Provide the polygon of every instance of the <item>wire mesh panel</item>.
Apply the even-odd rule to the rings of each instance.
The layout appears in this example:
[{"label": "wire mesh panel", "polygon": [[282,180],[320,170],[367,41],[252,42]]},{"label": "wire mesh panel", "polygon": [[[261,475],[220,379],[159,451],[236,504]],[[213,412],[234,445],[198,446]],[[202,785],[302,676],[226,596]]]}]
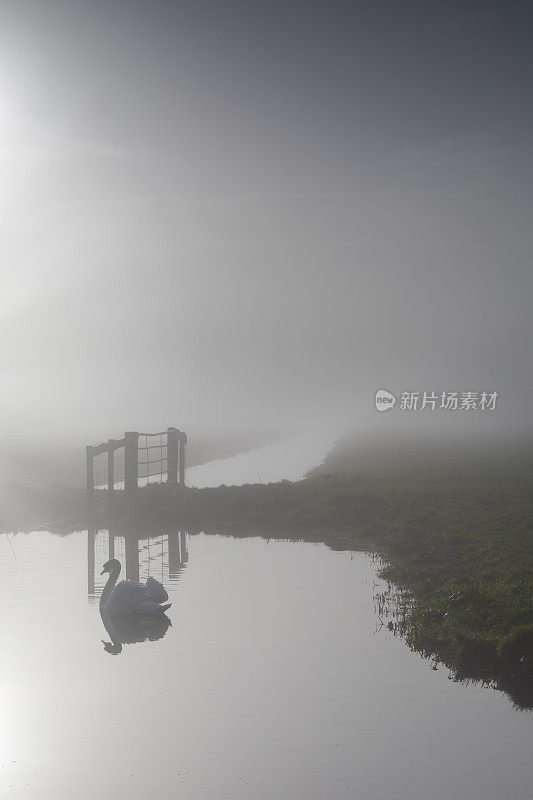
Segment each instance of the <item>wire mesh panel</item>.
[{"label": "wire mesh panel", "polygon": [[139,540],[139,580],[144,583],[150,576],[155,578],[163,584],[169,579],[169,537],[166,533],[160,536]]},{"label": "wire mesh panel", "polygon": [[96,595],[100,594],[108,578],[107,574],[101,575],[103,565],[111,558],[115,558],[119,560],[124,571],[125,567],[125,542],[124,537],[111,535],[109,530],[105,529],[100,529],[95,532],[94,537],[94,590]]},{"label": "wire mesh panel", "polygon": [[160,483],[166,480],[168,467],[168,433],[161,433],[157,434],[140,434],[138,448],[139,482],[142,485],[156,482]]},{"label": "wire mesh panel", "polygon": [[124,487],[125,472],[124,474],[124,448],[123,446],[113,450],[113,472],[114,470],[113,488],[117,490],[122,490]]},{"label": "wire mesh panel", "polygon": [[102,453],[97,455],[93,458],[94,492],[94,510],[97,512],[103,512],[107,506],[108,500],[108,458],[107,453]]}]

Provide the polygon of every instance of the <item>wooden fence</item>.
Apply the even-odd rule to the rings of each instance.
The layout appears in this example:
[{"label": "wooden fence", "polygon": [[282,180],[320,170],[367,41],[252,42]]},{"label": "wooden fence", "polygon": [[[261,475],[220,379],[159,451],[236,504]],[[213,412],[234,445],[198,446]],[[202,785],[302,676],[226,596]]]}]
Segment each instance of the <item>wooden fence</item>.
[{"label": "wooden fence", "polygon": [[128,497],[134,495],[140,486],[156,481],[185,485],[185,452],[187,441],[187,434],[173,427],[169,427],[166,431],[154,433],[142,433],[135,431],[127,431],[121,439],[111,439],[98,445],[86,447],[87,500],[90,516],[108,506],[116,490],[123,490]]}]

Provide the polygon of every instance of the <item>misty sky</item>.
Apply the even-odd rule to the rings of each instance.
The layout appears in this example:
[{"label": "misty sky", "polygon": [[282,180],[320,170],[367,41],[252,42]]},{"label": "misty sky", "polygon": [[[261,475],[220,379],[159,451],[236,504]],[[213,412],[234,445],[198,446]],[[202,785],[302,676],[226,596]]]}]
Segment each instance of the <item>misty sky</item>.
[{"label": "misty sky", "polygon": [[500,407],[488,425],[531,428],[532,340],[531,199],[531,4],[518,2],[409,2],[270,2],[0,0],[0,436],[15,436],[37,428],[44,437],[103,439],[127,429],[158,430],[172,424],[189,431],[259,430],[277,433],[298,432],[327,419],[376,421],[373,398],[376,388],[500,391]]}]

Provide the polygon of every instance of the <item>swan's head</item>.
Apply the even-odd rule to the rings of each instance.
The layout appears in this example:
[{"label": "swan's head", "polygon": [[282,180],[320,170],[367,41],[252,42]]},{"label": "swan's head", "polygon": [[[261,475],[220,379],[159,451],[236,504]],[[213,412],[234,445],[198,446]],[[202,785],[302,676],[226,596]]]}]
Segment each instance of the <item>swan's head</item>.
[{"label": "swan's head", "polygon": [[102,570],[101,574],[109,573],[114,572],[120,572],[121,566],[120,562],[116,559],[111,559],[105,563]]}]

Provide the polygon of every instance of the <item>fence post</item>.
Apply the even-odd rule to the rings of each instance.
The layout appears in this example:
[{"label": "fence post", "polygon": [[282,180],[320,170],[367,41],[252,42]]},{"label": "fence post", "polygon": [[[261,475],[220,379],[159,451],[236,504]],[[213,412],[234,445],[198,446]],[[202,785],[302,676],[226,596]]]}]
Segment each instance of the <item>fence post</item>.
[{"label": "fence post", "polygon": [[111,439],[108,442],[108,449],[107,453],[108,457],[107,468],[107,483],[108,501],[110,505],[113,498],[115,479],[114,478],[114,457],[115,447],[114,449],[115,440]]},{"label": "fence post", "polygon": [[126,534],[125,539],[125,555],[126,577],[128,580],[139,581],[139,553],[138,549],[139,541],[137,537],[130,534]]},{"label": "fence post", "polygon": [[124,462],[125,494],[132,496],[136,492],[138,485],[138,444],[139,436],[138,432],[130,431],[125,432],[124,457]]},{"label": "fence post", "polygon": [[186,563],[188,560],[187,542],[186,535],[185,531],[180,531],[180,559],[182,564]]},{"label": "fence post", "polygon": [[185,483],[185,446],[187,442],[187,435],[183,432],[179,432],[179,482],[182,487]]},{"label": "fence post", "polygon": [[88,582],[88,594],[91,595],[95,593],[95,545],[96,529],[89,524],[87,534],[87,552]]},{"label": "fence post", "polygon": [[87,499],[87,505],[89,521],[91,520],[94,515],[95,509],[95,497],[94,476],[93,453],[93,446],[86,446],[86,477]]},{"label": "fence post", "polygon": [[176,484],[178,481],[178,447],[179,441],[177,428],[172,427],[167,427],[167,482]]},{"label": "fence post", "polygon": [[169,571],[169,575],[174,575],[179,571],[180,563],[179,531],[170,531],[168,534],[168,551]]}]

